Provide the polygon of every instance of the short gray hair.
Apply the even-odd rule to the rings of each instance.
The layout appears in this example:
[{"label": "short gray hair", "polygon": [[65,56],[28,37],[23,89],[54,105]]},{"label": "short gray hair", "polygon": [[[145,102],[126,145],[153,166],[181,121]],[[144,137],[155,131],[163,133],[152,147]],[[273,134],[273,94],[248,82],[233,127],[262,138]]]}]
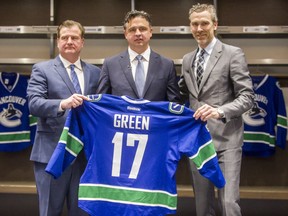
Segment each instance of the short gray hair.
[{"label": "short gray hair", "polygon": [[211,14],[211,18],[213,22],[218,22],[217,14],[216,11],[216,7],[215,9],[214,5],[210,4],[202,4],[198,3],[198,4],[192,6],[192,7],[189,11],[189,19],[191,15],[194,12],[200,12],[207,11]]}]

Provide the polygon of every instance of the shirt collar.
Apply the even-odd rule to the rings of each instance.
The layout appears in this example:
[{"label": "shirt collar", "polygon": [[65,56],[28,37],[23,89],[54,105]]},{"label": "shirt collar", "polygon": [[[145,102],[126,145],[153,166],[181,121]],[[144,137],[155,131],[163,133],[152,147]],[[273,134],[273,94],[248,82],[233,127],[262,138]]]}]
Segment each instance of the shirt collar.
[{"label": "shirt collar", "polygon": [[[211,55],[213,49],[217,41],[217,39],[215,36],[205,49],[205,52],[210,55]],[[203,49],[199,47],[199,50]]]},{"label": "shirt collar", "polygon": [[80,58],[78,58],[78,60],[76,62],[72,63],[67,60],[60,55],[62,54],[59,54],[59,56],[63,64],[66,69],[72,64],[74,64],[76,68],[82,71],[82,68]]},{"label": "shirt collar", "polygon": [[[149,62],[151,52],[150,45],[144,52],[140,54],[141,55],[142,55],[144,60]],[[128,46],[128,51],[130,59],[130,62],[134,61],[137,55],[138,56],[139,54],[134,51],[129,47]]]}]

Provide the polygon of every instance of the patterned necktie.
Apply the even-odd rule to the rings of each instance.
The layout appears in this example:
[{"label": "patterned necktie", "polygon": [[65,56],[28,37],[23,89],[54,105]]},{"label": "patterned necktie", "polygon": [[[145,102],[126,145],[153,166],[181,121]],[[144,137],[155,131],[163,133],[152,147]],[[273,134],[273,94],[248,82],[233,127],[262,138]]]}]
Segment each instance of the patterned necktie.
[{"label": "patterned necktie", "polygon": [[75,89],[76,93],[81,94],[82,94],[78,78],[76,73],[74,69],[75,69],[75,65],[73,64],[70,65],[71,71],[71,79]]},{"label": "patterned necktie", "polygon": [[137,55],[139,56],[136,56],[137,61],[138,60],[137,68],[136,66],[135,78],[135,82],[138,92],[139,96],[142,98],[143,91],[145,83],[145,81],[144,66],[142,60],[143,56],[142,55]]},{"label": "patterned necktie", "polygon": [[196,72],[197,76],[197,79],[196,79],[198,87],[199,87],[203,76],[204,68],[204,57],[205,51],[206,50],[202,49],[198,58],[197,68]]}]

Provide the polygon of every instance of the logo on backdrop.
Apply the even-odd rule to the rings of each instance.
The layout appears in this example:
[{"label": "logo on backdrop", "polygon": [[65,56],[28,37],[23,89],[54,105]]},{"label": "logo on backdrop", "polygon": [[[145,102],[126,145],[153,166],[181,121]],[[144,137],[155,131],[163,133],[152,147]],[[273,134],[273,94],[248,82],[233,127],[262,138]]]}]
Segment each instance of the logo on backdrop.
[{"label": "logo on backdrop", "polygon": [[255,102],[252,108],[243,114],[243,119],[246,124],[252,126],[260,126],[265,124],[265,119],[264,119],[267,114],[267,113],[263,108],[259,107],[258,103],[256,102]]},{"label": "logo on backdrop", "polygon": [[3,110],[0,114],[0,124],[1,124],[6,127],[16,127],[20,125],[21,124],[21,120],[22,112],[20,110],[16,109],[12,103],[8,103],[8,105],[7,109],[3,108]]}]

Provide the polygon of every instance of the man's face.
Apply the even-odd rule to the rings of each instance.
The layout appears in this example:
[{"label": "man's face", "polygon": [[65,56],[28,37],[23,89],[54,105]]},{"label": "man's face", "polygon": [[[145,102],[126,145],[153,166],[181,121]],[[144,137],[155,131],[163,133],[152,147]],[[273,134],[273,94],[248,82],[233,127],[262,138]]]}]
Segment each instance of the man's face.
[{"label": "man's face", "polygon": [[152,36],[152,30],[147,20],[141,17],[135,17],[135,18],[130,21],[130,22],[126,24],[125,34],[125,38],[126,38],[131,49],[139,53],[139,52],[143,52],[148,48],[150,39]]},{"label": "man's face", "polygon": [[212,21],[211,15],[208,11],[204,11],[202,12],[193,12],[190,16],[190,28],[193,36],[201,48],[205,48],[212,40],[215,37],[214,32],[217,29],[218,23]]},{"label": "man's face", "polygon": [[63,27],[60,31],[59,37],[57,40],[57,46],[61,55],[62,56],[67,59],[70,57],[78,58],[80,56],[80,52],[84,44],[84,40],[85,39],[81,38],[81,33],[80,29],[76,26],[72,26],[71,28]]}]

